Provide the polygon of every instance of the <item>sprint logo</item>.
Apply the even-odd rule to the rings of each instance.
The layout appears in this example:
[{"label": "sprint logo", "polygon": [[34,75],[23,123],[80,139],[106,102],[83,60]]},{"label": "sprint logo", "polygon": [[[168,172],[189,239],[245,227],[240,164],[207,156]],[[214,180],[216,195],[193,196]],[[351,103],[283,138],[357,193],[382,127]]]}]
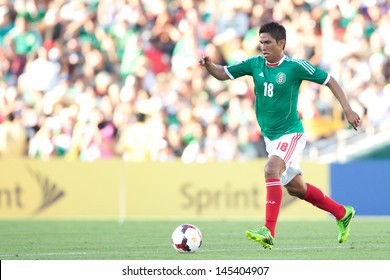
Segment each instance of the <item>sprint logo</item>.
[{"label": "sprint logo", "polygon": [[33,213],[34,214],[38,214],[47,208],[60,200],[65,195],[64,191],[59,188],[55,182],[51,181],[49,177],[47,176],[42,175],[39,171],[35,171],[33,170],[29,167],[27,167],[27,168],[29,172],[33,177],[36,181],[40,187],[41,193],[41,203]]}]

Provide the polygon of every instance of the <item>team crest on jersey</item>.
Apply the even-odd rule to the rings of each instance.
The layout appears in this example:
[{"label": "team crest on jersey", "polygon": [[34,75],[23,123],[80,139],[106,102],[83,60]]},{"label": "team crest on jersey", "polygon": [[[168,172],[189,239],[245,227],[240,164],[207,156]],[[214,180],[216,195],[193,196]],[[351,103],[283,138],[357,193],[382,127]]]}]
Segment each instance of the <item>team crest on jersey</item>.
[{"label": "team crest on jersey", "polygon": [[286,74],[282,72],[281,72],[277,74],[276,78],[276,82],[279,84],[284,84],[286,81]]}]

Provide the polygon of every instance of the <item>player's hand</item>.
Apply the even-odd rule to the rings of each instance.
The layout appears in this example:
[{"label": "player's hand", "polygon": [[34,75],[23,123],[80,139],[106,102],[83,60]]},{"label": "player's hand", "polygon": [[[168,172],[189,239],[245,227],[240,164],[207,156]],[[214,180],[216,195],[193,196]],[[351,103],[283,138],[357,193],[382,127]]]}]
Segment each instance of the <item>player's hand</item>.
[{"label": "player's hand", "polygon": [[352,110],[350,111],[345,112],[347,120],[349,123],[355,129],[353,130],[357,130],[358,127],[360,123],[360,118],[358,114]]},{"label": "player's hand", "polygon": [[211,63],[211,61],[209,57],[210,56],[206,56],[204,55],[198,60],[198,64],[203,67],[205,67]]}]

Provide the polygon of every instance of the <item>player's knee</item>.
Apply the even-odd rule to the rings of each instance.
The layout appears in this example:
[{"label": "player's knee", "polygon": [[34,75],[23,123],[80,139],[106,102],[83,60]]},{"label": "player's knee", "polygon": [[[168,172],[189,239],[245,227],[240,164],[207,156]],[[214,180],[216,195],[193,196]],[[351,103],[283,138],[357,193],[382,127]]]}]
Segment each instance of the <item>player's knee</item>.
[{"label": "player's knee", "polygon": [[276,156],[271,156],[264,168],[265,178],[280,178],[281,175],[284,171],[286,167],[284,162],[280,157]]},{"label": "player's knee", "polygon": [[296,190],[288,189],[287,190],[289,195],[297,197],[298,193]]},{"label": "player's knee", "polygon": [[264,169],[265,178],[279,178],[280,176],[280,171],[278,167],[274,165],[268,164],[267,164]]},{"label": "player's knee", "polygon": [[305,190],[302,188],[290,187],[286,187],[287,191],[288,191],[289,195],[300,198],[303,198],[305,194]]}]

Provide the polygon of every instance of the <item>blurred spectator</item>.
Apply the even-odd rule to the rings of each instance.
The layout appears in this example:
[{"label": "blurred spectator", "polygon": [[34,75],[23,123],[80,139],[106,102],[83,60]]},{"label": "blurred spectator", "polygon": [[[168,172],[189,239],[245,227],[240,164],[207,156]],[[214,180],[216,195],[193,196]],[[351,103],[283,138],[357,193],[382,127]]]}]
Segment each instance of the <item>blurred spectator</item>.
[{"label": "blurred spectator", "polygon": [[4,45],[7,46],[7,55],[11,62],[10,69],[11,82],[16,85],[16,79],[24,72],[27,61],[27,55],[38,48],[41,44],[40,34],[36,31],[30,28],[30,24],[27,20],[23,15],[18,15],[15,21],[14,26],[6,35],[4,39]]},{"label": "blurred spectator", "polygon": [[363,90],[359,96],[359,99],[367,110],[367,128],[374,130],[390,130],[390,84],[384,86],[384,85],[379,83],[377,84],[368,84],[366,88]]},{"label": "blurred spectator", "polygon": [[[167,161],[177,159],[187,162],[246,160],[266,156],[253,109],[254,93],[250,90],[253,82],[249,79],[223,83],[210,78],[196,65],[199,54],[205,51],[219,64],[233,63],[258,54],[258,28],[265,22],[273,20],[281,22],[289,31],[287,54],[306,59],[332,73],[342,84],[351,103],[363,116],[362,130],[377,131],[390,129],[389,84],[390,74],[390,18],[389,2],[385,0],[348,0],[344,1],[300,0],[119,0],[0,0],[0,156],[19,155],[42,158],[62,157],[89,161],[117,157],[127,160]],[[338,105],[326,89],[309,84],[302,84],[299,108],[310,142],[331,136],[340,129],[348,129]]]},{"label": "blurred spectator", "polygon": [[12,157],[16,158],[25,155],[27,146],[27,135],[25,129],[21,123],[21,118],[20,113],[14,112],[7,115],[5,120],[0,125],[0,157]]},{"label": "blurred spectator", "polygon": [[130,123],[123,131],[120,137],[118,142],[117,151],[123,155],[124,160],[137,161],[151,160],[153,137],[153,135],[149,128],[145,123],[146,115],[142,113],[138,113],[136,116],[136,120],[134,123]]}]

